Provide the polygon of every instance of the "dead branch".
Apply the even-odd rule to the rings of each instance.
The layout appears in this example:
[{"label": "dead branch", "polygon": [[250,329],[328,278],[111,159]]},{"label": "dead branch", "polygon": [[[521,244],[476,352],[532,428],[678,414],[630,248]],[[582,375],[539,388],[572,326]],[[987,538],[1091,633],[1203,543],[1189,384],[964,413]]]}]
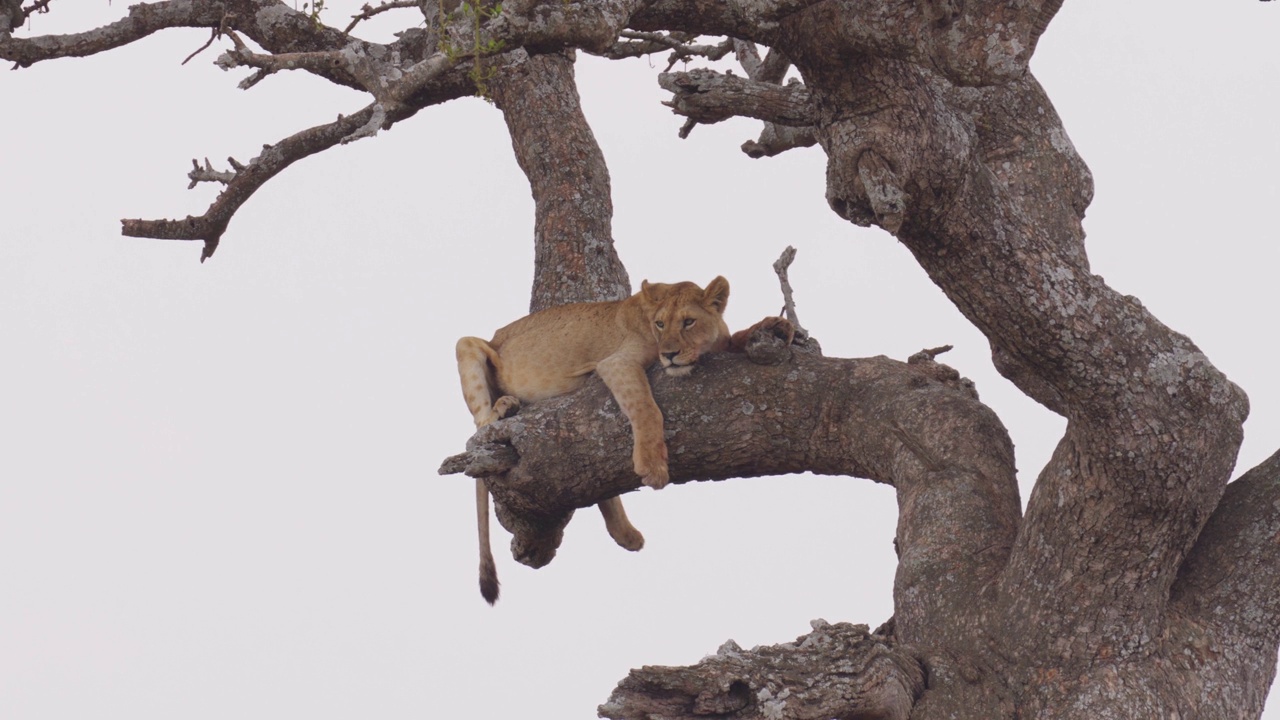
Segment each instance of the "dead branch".
[{"label": "dead branch", "polygon": [[778,276],[784,300],[783,312],[785,316],[795,329],[796,341],[802,344],[809,338],[808,332],[799,323],[793,296],[793,291],[789,282],[788,273],[788,268],[794,260],[797,252],[795,248],[788,245],[779,258],[772,266]]},{"label": "dead branch", "polygon": [[296,161],[334,146],[366,124],[373,115],[373,107],[368,107],[353,115],[339,118],[335,122],[307,129],[293,135],[274,145],[264,146],[262,153],[236,172],[222,192],[204,215],[177,220],[164,219],[158,220],[127,219],[122,222],[124,236],[182,240],[203,240],[205,244],[201,257],[201,263],[211,256],[216,249],[222,235],[234,214],[263,184]]},{"label": "dead branch", "polygon": [[217,182],[225,185],[230,183],[235,177],[236,173],[245,168],[233,158],[228,158],[229,164],[233,166],[233,171],[215,171],[209,160],[205,158],[203,168],[197,159],[193,159],[193,169],[188,175],[190,182],[187,189],[193,189],[201,182]]},{"label": "dead branch", "polygon": [[705,69],[698,69],[687,72],[664,73],[659,76],[659,86],[673,93],[673,99],[664,103],[675,112],[699,123],[712,124],[735,116],[750,117],[789,126],[810,126],[816,122],[816,110],[812,105],[810,93],[800,84],[782,86],[754,81]]}]

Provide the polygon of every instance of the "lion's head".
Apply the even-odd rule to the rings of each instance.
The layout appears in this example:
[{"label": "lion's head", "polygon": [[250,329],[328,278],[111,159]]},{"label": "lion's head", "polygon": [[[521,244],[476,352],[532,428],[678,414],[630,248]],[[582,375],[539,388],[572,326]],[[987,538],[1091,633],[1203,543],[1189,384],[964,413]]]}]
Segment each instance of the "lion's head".
[{"label": "lion's head", "polygon": [[676,376],[688,374],[702,354],[724,345],[728,337],[728,331],[723,316],[729,293],[729,283],[722,277],[715,277],[704,290],[692,282],[669,284],[642,282],[641,293],[645,300],[661,364],[667,374]]}]

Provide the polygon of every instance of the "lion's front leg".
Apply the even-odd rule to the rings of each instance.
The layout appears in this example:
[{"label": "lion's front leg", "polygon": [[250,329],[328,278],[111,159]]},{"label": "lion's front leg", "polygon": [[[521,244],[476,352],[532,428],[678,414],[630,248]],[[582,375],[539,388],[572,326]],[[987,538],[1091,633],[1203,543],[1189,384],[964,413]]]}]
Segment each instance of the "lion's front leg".
[{"label": "lion's front leg", "polygon": [[605,359],[597,365],[596,371],[607,386],[632,425],[634,442],[633,467],[645,485],[658,489],[668,484],[669,479],[667,450],[663,435],[663,417],[652,395],[643,364],[636,359],[620,353]]}]

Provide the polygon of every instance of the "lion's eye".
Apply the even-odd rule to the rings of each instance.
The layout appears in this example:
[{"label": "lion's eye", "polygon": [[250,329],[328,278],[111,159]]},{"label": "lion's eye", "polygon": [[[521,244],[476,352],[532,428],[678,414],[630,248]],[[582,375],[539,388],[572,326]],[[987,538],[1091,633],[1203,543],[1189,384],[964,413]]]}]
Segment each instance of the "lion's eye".
[{"label": "lion's eye", "polygon": [[663,321],[657,320],[659,321],[655,321],[655,325],[659,330],[664,329],[665,325]]},{"label": "lion's eye", "polygon": [[683,327],[688,328],[694,325],[697,319],[692,318],[688,318],[683,321]]}]

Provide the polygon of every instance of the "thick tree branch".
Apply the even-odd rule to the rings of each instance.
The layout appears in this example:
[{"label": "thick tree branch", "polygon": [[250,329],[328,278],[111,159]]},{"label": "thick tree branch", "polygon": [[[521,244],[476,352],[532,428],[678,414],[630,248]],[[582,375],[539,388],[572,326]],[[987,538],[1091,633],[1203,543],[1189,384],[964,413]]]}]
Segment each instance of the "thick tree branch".
[{"label": "thick tree branch", "polygon": [[[679,379],[651,372],[650,381],[665,418],[673,482],[810,472],[861,477],[896,486],[901,510],[897,538],[901,558],[897,590],[918,599],[910,615],[929,615],[936,632],[951,632],[975,609],[972,601],[1003,566],[1018,527],[1020,511],[1011,447],[1002,425],[952,370],[931,362],[910,365],[883,358],[857,360],[828,359],[796,352],[788,363],[757,367],[738,354],[708,356],[693,376]],[[489,487],[508,515],[498,517],[515,535],[511,546],[518,560],[538,567],[553,558],[560,530],[571,511],[641,486],[630,461],[631,429],[602,382],[593,381],[576,394],[526,406],[516,416],[481,429],[468,444],[468,456],[452,458],[442,470],[488,476]],[[497,478],[494,457],[511,458],[504,446],[514,449],[519,462]]]},{"label": "thick tree branch", "polygon": [[868,633],[868,626],[814,620],[812,632],[786,644],[742,650],[730,639],[717,652],[693,666],[683,668],[648,666],[630,672],[599,710],[600,716],[614,720],[692,720],[710,717],[770,720],[826,720],[830,718],[876,718],[884,720],[907,720],[926,683],[920,663],[887,637]]}]

